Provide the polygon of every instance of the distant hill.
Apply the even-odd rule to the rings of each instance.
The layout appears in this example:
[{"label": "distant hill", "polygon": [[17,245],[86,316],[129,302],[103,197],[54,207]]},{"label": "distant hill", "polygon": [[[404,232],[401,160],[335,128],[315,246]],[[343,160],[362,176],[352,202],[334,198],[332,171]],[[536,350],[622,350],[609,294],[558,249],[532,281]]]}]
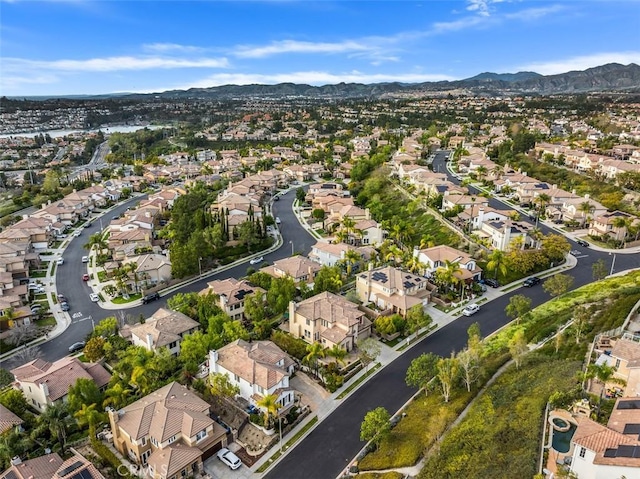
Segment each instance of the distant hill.
[{"label": "distant hill", "polygon": [[519,72],[514,74],[510,73],[500,74],[488,72],[485,72],[470,78],[465,81],[472,81],[476,80],[483,81],[492,81],[515,82],[528,80],[534,78],[539,78],[544,76],[540,74],[535,72]]}]

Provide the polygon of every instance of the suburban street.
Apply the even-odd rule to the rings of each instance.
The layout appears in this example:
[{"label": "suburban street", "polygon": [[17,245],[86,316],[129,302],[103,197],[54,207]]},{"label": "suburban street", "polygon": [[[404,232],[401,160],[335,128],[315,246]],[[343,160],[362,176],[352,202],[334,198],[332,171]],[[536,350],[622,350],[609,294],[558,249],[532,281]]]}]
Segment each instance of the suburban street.
[{"label": "suburban street", "polygon": [[[479,322],[483,335],[492,333],[510,321],[503,311],[512,295],[523,293],[531,298],[534,307],[549,300],[550,296],[539,285],[525,290],[517,289],[487,304],[471,318],[461,317],[420,341],[351,394],[303,440],[264,476],[268,478],[298,477],[328,479],[337,477],[364,445],[359,438],[360,423],[369,410],[383,405],[392,415],[415,393],[415,389],[405,386],[405,373],[411,361],[422,353],[432,352],[444,356],[461,349],[467,341],[467,329],[472,323]],[[67,355],[69,346],[75,342],[83,340],[92,329],[92,321],[97,324],[103,318],[114,315],[117,311],[104,309],[89,300],[89,288],[81,278],[87,267],[81,261],[81,256],[89,254],[83,247],[90,235],[98,231],[100,222],[96,219],[78,238],[73,238],[64,254],[65,263],[57,268],[56,283],[58,292],[68,297],[71,308],[72,325],[61,335],[40,346],[43,358],[52,361]],[[291,255],[291,251],[307,254],[316,241],[299,223],[292,210],[296,189],[291,189],[273,204],[273,215],[281,219],[280,229],[283,239],[282,245],[274,252],[264,255],[264,260],[269,263]],[[178,292],[201,291],[210,280],[244,276],[251,265],[247,262],[216,274],[203,274],[203,278],[162,297],[160,301],[125,309],[126,314],[136,317],[141,314],[147,317],[166,304],[166,300]],[[566,273],[575,278],[574,288],[592,282],[592,263],[602,258],[609,268],[614,257],[607,253],[571,244],[582,251],[576,267]],[[616,253],[615,272],[640,267],[640,255]],[[104,225],[138,201],[140,196],[107,212],[102,219]],[[449,152],[438,152],[434,161],[434,170],[447,171],[444,164]],[[490,205],[497,209],[507,209],[506,205],[495,199],[490,199]],[[2,367],[11,368],[19,365],[8,360]],[[546,234],[551,230],[542,224],[541,228]]]},{"label": "suburban street", "polygon": [[[82,275],[87,272],[86,265],[81,262],[81,257],[90,254],[83,246],[88,242],[90,235],[100,231],[100,219],[95,219],[89,227],[78,237],[73,237],[63,255],[65,262],[56,268],[56,290],[67,297],[71,308],[68,313],[71,318],[71,326],[63,333],[39,346],[42,358],[52,362],[69,354],[68,347],[74,343],[85,339],[92,329],[92,325],[119,312],[101,308],[98,303],[90,302],[89,295],[91,291],[87,283],[82,280]],[[269,263],[291,255],[292,244],[295,252],[308,253],[316,241],[299,223],[293,212],[292,205],[295,198],[295,188],[280,196],[280,200],[273,203],[273,214],[281,219],[280,229],[283,239],[282,246],[275,251],[264,255],[264,261]],[[166,300],[179,292],[196,292],[204,289],[209,281],[234,277],[239,278],[245,275],[250,266],[249,259],[244,263],[216,274],[208,275],[203,271],[203,278],[162,297],[160,301],[123,309],[126,314],[136,318],[141,314],[148,318],[159,308],[166,305]],[[105,227],[111,220],[113,216],[118,216],[145,197],[139,196],[113,208],[103,215],[102,222]],[[3,368],[14,368],[21,364],[15,360],[9,359],[2,363]]]}]

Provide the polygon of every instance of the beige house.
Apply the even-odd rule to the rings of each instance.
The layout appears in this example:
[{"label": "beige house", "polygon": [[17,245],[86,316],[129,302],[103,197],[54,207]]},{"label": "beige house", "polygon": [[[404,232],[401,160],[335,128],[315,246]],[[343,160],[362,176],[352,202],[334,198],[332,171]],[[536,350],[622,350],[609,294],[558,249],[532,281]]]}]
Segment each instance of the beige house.
[{"label": "beige house", "polygon": [[0,435],[22,424],[23,420],[7,408],[4,405],[0,404]]},{"label": "beige house", "polygon": [[16,388],[22,391],[28,403],[42,413],[50,404],[66,400],[69,388],[74,385],[77,380],[82,378],[94,381],[99,388],[105,388],[111,377],[108,371],[99,363],[85,363],[74,357],[65,357],[52,363],[38,358],[10,371],[16,379]]},{"label": "beige house", "polygon": [[174,381],[118,411],[110,410],[109,415],[114,446],[121,454],[137,464],[149,466],[149,476],[155,479],[169,479],[194,476],[203,469],[203,461],[227,444],[226,431],[210,417],[209,404],[185,387]]},{"label": "beige house", "polygon": [[596,364],[605,363],[615,368],[614,376],[625,381],[624,396],[631,397],[640,397],[640,338],[630,336],[626,336],[611,342],[613,346],[606,354],[602,354],[598,359]]},{"label": "beige house", "polygon": [[319,264],[303,256],[299,255],[275,261],[272,265],[262,268],[261,271],[275,278],[291,277],[297,285],[304,283],[309,285],[314,283],[315,274],[322,268]]},{"label": "beige house", "polygon": [[431,293],[427,278],[389,266],[358,273],[356,279],[356,291],[359,298],[364,304],[373,303],[382,310],[387,310],[404,316],[411,307],[418,305],[427,305]]},{"label": "beige house", "polygon": [[249,342],[239,339],[217,350],[209,351],[209,372],[226,375],[231,383],[239,387],[240,396],[256,407],[265,395],[275,395],[280,414],[295,403],[295,391],[290,385],[289,380],[295,370],[295,363],[292,358],[271,341],[261,341]]},{"label": "beige house", "polygon": [[423,264],[425,273],[428,277],[432,277],[437,269],[445,266],[447,262],[458,264],[460,271],[453,275],[459,280],[465,281],[481,279],[482,269],[478,267],[475,259],[466,253],[446,245],[442,245],[419,250],[416,247],[413,252],[413,256],[418,259],[419,262]]},{"label": "beige house", "polygon": [[300,338],[309,343],[319,342],[324,347],[330,348],[337,345],[349,352],[354,348],[357,341],[370,336],[371,330],[371,322],[365,315],[365,313],[359,310],[357,305],[338,295],[328,292],[323,292],[299,303],[289,302],[289,332],[295,337]]},{"label": "beige house", "polygon": [[131,336],[131,340],[134,345],[143,347],[151,351],[155,351],[162,347],[167,348],[172,355],[177,355],[180,351],[180,344],[185,335],[190,334],[199,329],[200,324],[196,321],[182,313],[163,308],[160,308],[149,318],[144,323],[132,326],[129,329]]},{"label": "beige house", "polygon": [[145,285],[146,289],[152,287],[164,281],[169,281],[171,278],[171,263],[168,257],[161,254],[145,254],[135,257],[127,258],[123,263],[136,263],[136,272],[140,284]]},{"label": "beige house", "polygon": [[627,213],[615,210],[614,212],[601,214],[595,218],[589,228],[589,235],[607,237],[609,237],[617,241],[623,241],[627,234],[627,228],[623,226],[624,227],[615,226],[616,219],[621,218],[628,220],[635,220],[635,217]]},{"label": "beige house", "polygon": [[244,302],[247,295],[258,294],[263,295],[267,293],[261,288],[252,285],[248,282],[244,280],[239,281],[234,278],[230,278],[223,280],[216,280],[208,283],[208,287],[198,293],[201,295],[211,294],[218,295],[218,304],[222,310],[234,320],[242,320],[244,317]]}]

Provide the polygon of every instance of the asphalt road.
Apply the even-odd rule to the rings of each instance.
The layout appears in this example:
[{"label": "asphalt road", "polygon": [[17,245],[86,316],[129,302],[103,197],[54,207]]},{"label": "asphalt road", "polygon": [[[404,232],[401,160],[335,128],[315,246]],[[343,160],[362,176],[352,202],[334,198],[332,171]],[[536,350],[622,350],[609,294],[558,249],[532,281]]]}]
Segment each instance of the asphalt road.
[{"label": "asphalt road", "polygon": [[[71,240],[63,255],[65,262],[56,268],[56,284],[58,293],[65,294],[70,306],[69,314],[72,319],[70,327],[63,333],[40,346],[41,357],[49,361],[54,361],[69,354],[68,347],[74,343],[85,339],[92,329],[92,320],[95,325],[104,318],[115,315],[119,310],[107,310],[90,301],[89,296],[91,291],[86,282],[82,281],[82,275],[87,272],[86,265],[81,262],[82,256],[88,255],[88,250],[84,249],[90,235],[100,231],[100,220],[95,218],[89,228],[84,229],[81,235]],[[307,254],[316,241],[299,223],[292,210],[292,205],[295,195],[295,189],[280,196],[280,200],[273,202],[273,214],[281,219],[280,229],[283,239],[282,247],[264,256],[264,261],[269,263],[290,256],[292,248],[297,253]],[[233,277],[238,278],[246,275],[247,269],[251,266],[248,261],[245,263],[220,273],[208,276],[204,271],[203,279],[185,286],[176,291],[164,296],[160,300],[147,304],[121,310],[126,314],[136,318],[141,314],[148,318],[161,307],[166,306],[166,301],[178,292],[196,292],[206,288],[208,281]],[[137,197],[126,202],[105,213],[102,217],[104,227],[111,221],[112,217],[120,214],[145,197]],[[9,359],[2,363],[2,367],[9,369],[19,366],[20,361]]]},{"label": "asphalt road", "polygon": [[[476,314],[469,318],[463,316],[422,340],[379,372],[373,378],[358,389],[277,464],[264,478],[271,479],[303,478],[308,479],[333,479],[340,475],[365,444],[359,440],[360,425],[367,412],[380,406],[384,407],[392,414],[399,410],[417,390],[405,384],[404,378],[411,361],[423,353],[434,353],[446,357],[453,351],[458,351],[466,345],[468,327],[475,322],[479,323],[484,337],[511,321],[503,312],[513,294],[524,294],[532,299],[532,307],[537,306],[549,300],[549,295],[544,292],[540,284],[531,288],[521,288],[498,298],[485,306]],[[602,258],[609,266],[613,258],[609,254],[575,246],[585,253],[578,260],[578,265],[568,273],[575,278],[574,288],[592,282],[591,264]],[[640,254],[617,254],[616,271],[640,267]],[[444,162],[448,156],[448,152],[438,152],[434,161],[434,170],[445,171]],[[492,199],[489,204],[495,208],[508,209],[506,205]],[[546,226],[542,225],[543,232],[551,231]]]}]

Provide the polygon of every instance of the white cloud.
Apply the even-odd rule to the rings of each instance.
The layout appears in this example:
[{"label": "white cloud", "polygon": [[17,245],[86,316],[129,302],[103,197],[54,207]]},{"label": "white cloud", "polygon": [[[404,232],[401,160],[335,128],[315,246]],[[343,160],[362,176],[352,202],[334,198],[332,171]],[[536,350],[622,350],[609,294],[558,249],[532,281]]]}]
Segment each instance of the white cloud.
[{"label": "white cloud", "polygon": [[470,11],[475,12],[482,16],[490,16],[489,9],[489,0],[468,0],[468,5],[466,10]]},{"label": "white cloud", "polygon": [[553,14],[557,13],[565,9],[565,7],[561,5],[551,5],[547,7],[543,7],[526,9],[517,12],[505,14],[503,18],[510,20],[518,20],[527,21],[536,20],[547,16]]},{"label": "white cloud", "polygon": [[142,48],[146,51],[160,53],[166,53],[170,52],[179,53],[200,53],[208,50],[202,47],[188,45],[184,45],[173,43],[152,43],[150,44],[144,44]]},{"label": "white cloud", "polygon": [[358,52],[372,52],[378,50],[380,47],[365,44],[360,41],[354,41],[350,40],[332,43],[328,42],[311,42],[288,40],[274,42],[265,46],[254,46],[242,45],[235,48],[234,54],[241,58],[262,58],[274,55],[290,53],[319,53],[328,54]]},{"label": "white cloud", "polygon": [[13,71],[17,72],[24,71],[45,70],[61,72],[103,72],[160,69],[195,68],[228,68],[229,64],[226,58],[202,58],[186,59],[151,56],[145,57],[125,56],[111,57],[76,60],[65,59],[48,61],[13,58],[6,58],[2,59],[5,71]]},{"label": "white cloud", "polygon": [[336,84],[341,82],[350,83],[363,83],[368,84],[372,83],[391,82],[417,83],[431,81],[454,80],[451,76],[436,74],[414,73],[366,73],[355,71],[340,73],[332,73],[324,71],[307,71],[269,74],[253,73],[225,73],[215,74],[194,82],[185,85],[169,87],[165,89],[178,89],[201,88],[231,84],[237,85],[258,84],[275,84],[288,82],[302,84],[319,85]]},{"label": "white cloud", "polygon": [[517,67],[517,71],[533,71],[545,75],[551,75],[563,73],[570,71],[580,71],[609,63],[618,63],[626,65],[630,63],[640,64],[640,51],[630,51],[626,52],[607,52],[590,55],[581,56],[560,60],[548,62],[538,62],[526,64]]}]

